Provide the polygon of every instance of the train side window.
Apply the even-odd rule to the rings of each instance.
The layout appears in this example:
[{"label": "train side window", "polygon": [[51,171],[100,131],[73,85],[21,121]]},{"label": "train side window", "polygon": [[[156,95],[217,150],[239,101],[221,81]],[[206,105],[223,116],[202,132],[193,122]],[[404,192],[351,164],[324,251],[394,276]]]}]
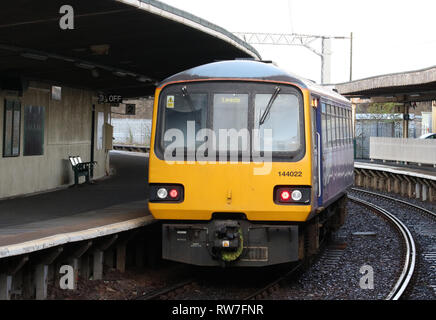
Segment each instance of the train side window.
[{"label": "train side window", "polygon": [[336,106],[333,106],[334,122],[334,145],[337,146],[339,145],[339,126],[338,115],[338,111]]},{"label": "train side window", "polygon": [[339,132],[339,139],[338,144],[340,147],[343,143],[343,136],[342,119],[342,110],[338,105],[337,109],[338,117],[338,122],[339,122],[338,126]]},{"label": "train side window", "polygon": [[346,135],[345,118],[345,111],[341,106],[340,108],[339,107],[340,111],[341,131],[341,144],[344,145],[346,144]]},{"label": "train side window", "polygon": [[328,141],[327,134],[327,122],[326,107],[325,103],[322,103],[321,106],[321,117],[322,139],[322,143],[323,151],[327,146]]},{"label": "train side window", "polygon": [[350,118],[350,111],[348,110],[346,110],[346,119],[347,135],[347,143],[350,144],[351,144],[351,135]]},{"label": "train side window", "polygon": [[333,148],[335,144],[335,119],[333,113],[333,108],[330,104],[328,107],[329,113],[329,137],[330,141],[329,145]]},{"label": "train side window", "polygon": [[327,115],[328,117],[327,122],[328,128],[327,126],[328,136],[328,143],[329,147],[333,147],[333,132],[332,127],[333,129],[333,123],[332,110],[331,105],[327,105]]},{"label": "train side window", "polygon": [[341,146],[342,144],[343,131],[342,130],[342,121],[341,108],[337,106],[336,108],[337,112],[338,130],[338,145]]},{"label": "train side window", "polygon": [[349,110],[349,120],[350,136],[350,142],[352,145],[354,136],[353,123],[353,114],[351,110]]},{"label": "train side window", "polygon": [[343,145],[346,145],[347,143],[347,138],[348,134],[347,134],[346,117],[346,111],[343,107],[342,109],[342,120],[343,136]]},{"label": "train side window", "polygon": [[348,110],[344,109],[344,124],[345,136],[344,140],[346,145],[348,145],[350,142],[350,131],[348,129]]}]

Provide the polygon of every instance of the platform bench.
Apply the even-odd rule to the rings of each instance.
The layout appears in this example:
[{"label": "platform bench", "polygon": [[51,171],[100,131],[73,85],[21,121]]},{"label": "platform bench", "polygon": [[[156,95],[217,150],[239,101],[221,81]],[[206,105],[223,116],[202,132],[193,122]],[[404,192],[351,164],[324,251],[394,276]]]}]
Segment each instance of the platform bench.
[{"label": "platform bench", "polygon": [[80,176],[84,176],[87,183],[91,182],[90,181],[90,176],[91,170],[97,163],[96,161],[88,162],[83,162],[80,156],[69,156],[69,159],[74,173],[74,177],[75,185],[79,185],[79,178]]}]

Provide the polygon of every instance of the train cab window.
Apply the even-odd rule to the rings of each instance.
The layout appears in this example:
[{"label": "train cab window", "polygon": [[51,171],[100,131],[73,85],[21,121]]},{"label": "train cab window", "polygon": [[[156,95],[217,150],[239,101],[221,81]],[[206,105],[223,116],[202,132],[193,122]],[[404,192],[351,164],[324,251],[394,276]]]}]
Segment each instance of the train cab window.
[{"label": "train cab window", "polygon": [[300,136],[301,132],[300,127],[300,105],[299,100],[295,94],[278,94],[269,110],[268,114],[263,123],[260,123],[260,120],[265,111],[272,96],[272,94],[256,94],[255,98],[254,121],[254,128],[259,129],[260,141],[260,150],[256,150],[257,149],[255,145],[253,147],[256,151],[264,151],[264,129],[271,129],[272,137],[272,152],[294,152],[300,150],[302,138]]},{"label": "train cab window", "polygon": [[[195,135],[201,129],[206,128],[207,123],[208,95],[201,93],[190,93],[185,95],[177,93],[170,93],[163,99],[164,109],[162,143],[164,148],[171,144],[174,148],[189,149],[195,149],[202,142],[196,142],[195,139],[188,139],[187,131],[190,125],[195,131]],[[183,134],[183,139],[173,139],[180,130]]]},{"label": "train cab window", "polygon": [[[242,129],[248,129],[248,94],[227,93],[223,94],[214,94],[213,99],[213,127],[217,140],[217,150],[240,151],[249,151],[249,147],[247,141],[243,141],[243,136],[238,135],[238,145],[232,143],[233,139],[228,139],[227,131],[234,129],[238,132]],[[227,141],[220,141],[220,130],[226,131],[226,135],[225,136]]]}]

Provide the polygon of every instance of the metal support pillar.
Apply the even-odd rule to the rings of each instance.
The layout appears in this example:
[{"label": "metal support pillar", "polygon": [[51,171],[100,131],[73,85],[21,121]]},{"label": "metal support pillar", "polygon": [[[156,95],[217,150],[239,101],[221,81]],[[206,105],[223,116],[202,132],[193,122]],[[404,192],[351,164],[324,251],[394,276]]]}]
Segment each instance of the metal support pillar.
[{"label": "metal support pillar", "polygon": [[1,274],[0,275],[0,300],[10,300],[11,296],[12,284],[12,276],[5,273]]},{"label": "metal support pillar", "polygon": [[409,136],[408,132],[409,124],[409,103],[404,103],[404,107],[403,124],[403,138],[408,138]]},{"label": "metal support pillar", "polygon": [[103,251],[101,250],[96,249],[93,253],[93,280],[101,280],[103,277]]}]

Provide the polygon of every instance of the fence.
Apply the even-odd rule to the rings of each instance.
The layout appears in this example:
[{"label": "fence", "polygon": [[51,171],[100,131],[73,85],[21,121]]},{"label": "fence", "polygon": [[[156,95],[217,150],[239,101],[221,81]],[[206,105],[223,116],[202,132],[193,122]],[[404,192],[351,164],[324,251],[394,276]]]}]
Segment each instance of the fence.
[{"label": "fence", "polygon": [[150,143],[151,133],[151,127],[152,123],[150,119],[118,119],[114,118],[116,119],[112,119],[112,124],[114,129],[113,134],[114,140],[114,144],[123,145],[127,145],[144,146],[149,147]]},{"label": "fence", "polygon": [[436,166],[436,140],[432,139],[410,139],[396,138],[374,137],[370,137],[370,158],[372,159],[396,161],[412,162],[422,164],[432,164]]},{"label": "fence", "polygon": [[[355,131],[355,158],[360,159],[370,159],[370,137],[382,137],[401,138],[403,130],[403,122],[400,117],[402,115],[381,115],[384,117],[379,119],[374,119],[372,114],[356,114]],[[409,138],[418,138],[421,134],[421,116],[415,116],[409,123]]]}]

